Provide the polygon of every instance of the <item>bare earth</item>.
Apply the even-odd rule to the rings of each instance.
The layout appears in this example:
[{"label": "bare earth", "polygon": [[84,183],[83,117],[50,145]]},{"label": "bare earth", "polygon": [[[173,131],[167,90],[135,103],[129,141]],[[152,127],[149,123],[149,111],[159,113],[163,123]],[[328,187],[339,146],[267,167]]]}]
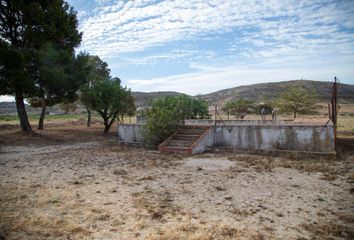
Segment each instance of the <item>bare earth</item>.
[{"label": "bare earth", "polygon": [[102,125],[96,125],[89,129],[85,128],[81,122],[48,124],[46,129],[30,137],[19,132],[17,126],[0,126],[0,238],[11,239],[354,239],[354,156],[348,155],[341,160],[299,159],[241,154],[205,154],[194,156],[185,156],[161,154],[155,151],[118,146],[115,140],[115,128],[110,136],[105,136],[101,133]]}]

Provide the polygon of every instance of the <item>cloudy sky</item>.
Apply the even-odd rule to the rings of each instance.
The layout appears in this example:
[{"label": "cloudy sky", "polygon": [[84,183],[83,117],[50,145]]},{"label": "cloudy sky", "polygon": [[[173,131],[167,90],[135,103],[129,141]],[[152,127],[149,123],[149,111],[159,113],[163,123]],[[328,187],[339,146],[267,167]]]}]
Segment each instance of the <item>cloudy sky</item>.
[{"label": "cloudy sky", "polygon": [[344,83],[354,84],[354,0],[205,0],[145,0],[123,1],[99,0],[68,0],[69,4],[78,12],[79,28],[83,33],[83,41],[78,51],[85,51],[93,55],[97,55],[109,64],[112,75],[120,77],[126,85],[134,91],[158,91],[165,90],[178,91],[190,94],[206,93],[235,86],[264,82],[304,79],[331,81],[335,75]]}]

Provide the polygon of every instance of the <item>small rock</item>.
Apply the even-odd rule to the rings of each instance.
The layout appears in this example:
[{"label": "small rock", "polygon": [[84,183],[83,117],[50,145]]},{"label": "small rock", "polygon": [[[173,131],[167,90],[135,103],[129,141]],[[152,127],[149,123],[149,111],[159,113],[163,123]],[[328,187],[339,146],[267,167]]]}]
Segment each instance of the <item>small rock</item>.
[{"label": "small rock", "polygon": [[231,196],[227,196],[223,199],[228,200],[232,200],[232,197]]},{"label": "small rock", "polygon": [[113,174],[118,175],[127,175],[128,173],[126,170],[122,169],[115,169],[113,172]]},{"label": "small rock", "polygon": [[218,186],[214,188],[218,191],[226,191],[226,189],[222,187]]}]

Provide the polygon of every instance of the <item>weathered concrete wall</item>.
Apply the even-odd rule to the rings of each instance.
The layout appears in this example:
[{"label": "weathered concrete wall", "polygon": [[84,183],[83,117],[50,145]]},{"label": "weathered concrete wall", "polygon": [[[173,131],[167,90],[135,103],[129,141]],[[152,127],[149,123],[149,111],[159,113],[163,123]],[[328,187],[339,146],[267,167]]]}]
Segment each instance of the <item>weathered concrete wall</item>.
[{"label": "weathered concrete wall", "polygon": [[219,126],[213,127],[214,136],[213,137],[214,141],[213,145],[218,146],[230,147],[240,149],[269,150],[269,151],[276,150],[293,150],[300,151],[323,152],[330,152],[334,151],[334,140],[333,129],[331,126],[327,127],[315,126],[283,125],[256,125],[250,126],[241,125],[237,126]]},{"label": "weathered concrete wall", "polygon": [[[331,126],[324,127],[320,126],[304,125],[266,125],[264,124],[258,125],[238,124],[240,125],[228,126],[212,126],[208,132],[197,143],[194,148],[193,152],[197,153],[204,151],[206,146],[218,146],[249,150],[264,150],[268,151],[281,150],[308,151],[309,152],[334,152],[334,140],[333,127]],[[143,142],[143,131],[144,125],[134,124],[125,124],[118,127],[118,137],[120,141],[130,143]]]},{"label": "weathered concrete wall", "polygon": [[[241,125],[246,125],[265,124],[270,124],[273,122],[270,120],[266,120],[262,122],[261,120],[226,120],[220,121],[222,120],[217,120],[216,123],[216,125],[224,125],[224,124],[228,126],[238,125],[243,124]],[[185,122],[185,125],[199,125],[203,126],[206,125],[208,126],[215,125],[215,120],[211,119],[187,119],[183,122]]]},{"label": "weathered concrete wall", "polygon": [[144,142],[143,134],[144,126],[146,125],[140,124],[122,124],[124,125],[119,125],[118,130],[118,140],[123,141],[121,142],[129,143]]},{"label": "weathered concrete wall", "polygon": [[213,146],[214,142],[214,137],[213,139],[214,133],[214,129],[210,128],[196,143],[193,147],[192,145],[192,153],[194,154],[198,153],[202,153],[204,152],[206,147],[211,146]]}]

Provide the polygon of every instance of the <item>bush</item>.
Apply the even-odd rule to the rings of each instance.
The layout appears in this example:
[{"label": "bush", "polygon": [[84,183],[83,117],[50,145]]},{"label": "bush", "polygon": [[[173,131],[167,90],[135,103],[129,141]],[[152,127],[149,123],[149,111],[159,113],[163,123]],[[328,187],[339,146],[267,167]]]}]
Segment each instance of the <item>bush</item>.
[{"label": "bush", "polygon": [[152,102],[150,107],[144,112],[147,117],[147,124],[144,135],[146,144],[151,147],[156,146],[164,140],[174,132],[175,132],[178,127],[184,125],[184,120],[190,118],[210,118],[210,115],[208,113],[208,106],[203,100],[190,97],[186,95],[179,96],[171,96],[157,99]]}]

